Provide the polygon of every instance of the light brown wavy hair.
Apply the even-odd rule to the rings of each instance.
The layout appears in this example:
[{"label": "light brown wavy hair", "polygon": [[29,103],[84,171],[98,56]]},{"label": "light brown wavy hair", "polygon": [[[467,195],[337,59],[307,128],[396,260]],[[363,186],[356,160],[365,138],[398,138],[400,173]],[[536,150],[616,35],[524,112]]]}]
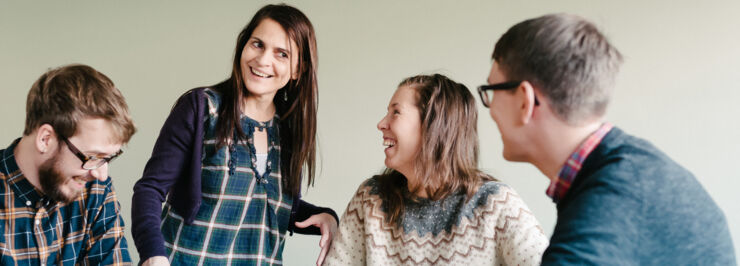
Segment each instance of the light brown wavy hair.
[{"label": "light brown wavy hair", "polygon": [[440,74],[420,75],[405,79],[399,84],[399,88],[406,86],[416,91],[416,106],[420,111],[422,144],[416,159],[415,172],[420,181],[412,188],[407,187],[407,179],[398,171],[389,168],[376,177],[379,183],[380,195],[386,206],[386,222],[400,226],[403,215],[405,202],[414,199],[417,192],[424,190],[430,200],[440,200],[457,193],[465,193],[468,199],[474,194],[483,182],[496,179],[478,170],[479,146],[477,131],[477,111],[474,98],[467,87]]},{"label": "light brown wavy hair", "polygon": [[27,136],[34,132],[39,127],[45,124],[51,125],[60,137],[68,138],[73,136],[76,132],[78,122],[87,118],[102,118],[110,122],[113,128],[113,139],[123,144],[129,143],[131,136],[137,131],[129,114],[128,107],[122,94],[108,77],[89,66],[78,64],[73,64],[52,69],[43,74],[32,86],[27,97],[25,128],[23,134]]}]

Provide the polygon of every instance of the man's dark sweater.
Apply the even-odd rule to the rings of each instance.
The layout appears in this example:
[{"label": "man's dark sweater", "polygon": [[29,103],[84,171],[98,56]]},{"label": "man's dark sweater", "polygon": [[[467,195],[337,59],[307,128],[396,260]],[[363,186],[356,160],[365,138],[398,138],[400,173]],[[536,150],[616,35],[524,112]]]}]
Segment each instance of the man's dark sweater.
[{"label": "man's dark sweater", "polygon": [[566,264],[615,265],[736,265],[733,244],[724,214],[693,175],[646,141],[629,135],[615,127],[603,139],[587,158],[564,198],[557,203],[558,219],[550,244],[543,256],[542,265]]}]

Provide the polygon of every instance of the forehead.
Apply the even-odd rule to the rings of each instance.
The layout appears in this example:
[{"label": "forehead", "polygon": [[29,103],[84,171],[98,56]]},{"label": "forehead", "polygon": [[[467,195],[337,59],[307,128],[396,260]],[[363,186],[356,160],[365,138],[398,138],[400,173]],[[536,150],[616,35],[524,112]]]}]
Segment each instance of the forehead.
[{"label": "forehead", "polygon": [[279,47],[285,49],[289,48],[288,45],[290,45],[290,48],[295,48],[296,46],[295,42],[288,37],[287,33],[283,27],[277,22],[268,18],[264,18],[258,25],[252,33],[252,38],[257,38],[265,42]]},{"label": "forehead", "polygon": [[414,107],[416,104],[416,90],[409,86],[405,85],[399,87],[395,92],[388,106],[398,105],[402,107],[406,106],[410,106]]},{"label": "forehead", "polygon": [[115,134],[113,125],[108,121],[102,118],[85,118],[78,122],[75,134],[68,139],[83,152],[102,154],[111,154],[117,152],[122,145]]}]

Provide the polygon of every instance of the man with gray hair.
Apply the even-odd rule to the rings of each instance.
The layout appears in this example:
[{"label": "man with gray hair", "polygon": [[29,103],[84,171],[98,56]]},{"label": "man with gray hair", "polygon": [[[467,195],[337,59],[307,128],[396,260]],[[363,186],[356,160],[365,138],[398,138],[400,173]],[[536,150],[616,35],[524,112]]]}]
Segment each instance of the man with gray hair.
[{"label": "man with gray hair", "polygon": [[591,23],[577,16],[562,14],[552,14],[524,21],[510,28],[497,42],[493,54],[493,65],[486,84],[478,88],[482,100],[499,129],[503,143],[503,155],[506,160],[531,163],[552,181],[545,192],[557,204],[558,218],[550,243],[543,257],[542,264],[715,265],[736,265],[733,245],[724,214],[693,175],[645,140],[634,137],[605,121],[604,116],[622,59],[621,55]]}]

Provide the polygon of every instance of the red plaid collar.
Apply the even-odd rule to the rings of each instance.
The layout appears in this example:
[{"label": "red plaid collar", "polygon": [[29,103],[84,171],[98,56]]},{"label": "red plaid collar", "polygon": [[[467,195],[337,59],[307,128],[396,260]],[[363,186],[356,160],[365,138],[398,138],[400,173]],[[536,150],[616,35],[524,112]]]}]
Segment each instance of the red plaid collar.
[{"label": "red plaid collar", "polygon": [[600,143],[603,138],[613,127],[612,123],[606,122],[586,139],[570,156],[561,169],[556,179],[552,180],[545,193],[556,203],[565,196],[572,182],[580,170],[583,162],[593,150]]}]

